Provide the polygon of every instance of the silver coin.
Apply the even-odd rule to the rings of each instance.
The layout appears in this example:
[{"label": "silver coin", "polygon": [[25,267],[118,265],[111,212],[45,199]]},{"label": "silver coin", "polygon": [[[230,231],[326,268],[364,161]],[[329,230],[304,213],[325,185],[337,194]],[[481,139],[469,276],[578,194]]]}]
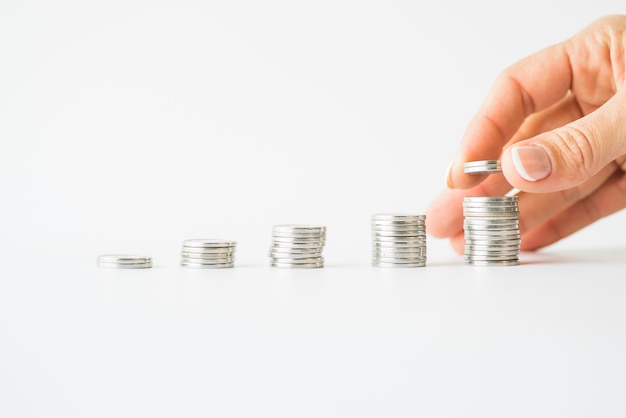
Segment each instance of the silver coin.
[{"label": "silver coin", "polygon": [[272,231],[272,236],[303,236],[322,237],[326,236],[326,232],[324,231],[305,231],[307,230],[299,231],[285,231],[280,230],[276,231]]},{"label": "silver coin", "polygon": [[488,218],[508,219],[512,220],[519,219],[519,212],[499,213],[498,212],[490,213],[486,212],[481,214],[475,212],[470,214],[466,213],[465,214],[466,219],[471,218],[473,219],[481,217]]},{"label": "silver coin", "polygon": [[235,241],[216,239],[188,239],[183,242],[183,247],[196,248],[215,248],[213,247],[222,248],[229,248],[236,247],[237,242]]},{"label": "silver coin", "polygon": [[290,254],[296,254],[317,253],[322,253],[323,247],[304,248],[292,247],[270,246],[269,251],[272,252]]},{"label": "silver coin", "polygon": [[496,266],[511,265],[518,265],[519,263],[519,259],[513,259],[509,260],[463,260],[466,265],[485,266],[498,265]]},{"label": "silver coin", "polygon": [[515,213],[519,214],[519,209],[516,207],[504,208],[500,207],[496,208],[492,207],[491,208],[483,207],[473,207],[469,208],[464,206],[463,210],[464,216],[484,216],[485,213],[489,215],[493,214],[497,215],[498,214],[515,214]]},{"label": "silver coin", "polygon": [[372,224],[371,227],[372,230],[388,231],[407,230],[411,230],[426,231],[426,226],[424,225],[410,224],[412,225],[398,225],[400,224],[386,225]]},{"label": "silver coin", "polygon": [[98,262],[97,265],[99,268],[122,269],[143,269],[153,267],[152,262],[140,263],[118,263],[102,262]]},{"label": "silver coin", "polygon": [[473,167],[473,166],[494,165],[500,165],[500,161],[498,160],[476,160],[474,161],[469,161],[464,163],[464,166],[468,166]]},{"label": "silver coin", "polygon": [[307,248],[301,248],[281,247],[271,246],[269,250],[270,253],[295,254],[321,254],[323,250],[323,247]]},{"label": "silver coin", "polygon": [[503,230],[501,231],[512,230],[519,230],[519,223],[513,223],[509,225],[501,224],[476,224],[470,221],[466,220],[463,225],[464,229],[472,231],[473,230],[489,230],[496,231]]},{"label": "silver coin", "polygon": [[186,268],[203,269],[213,269],[232,268],[234,267],[234,263],[227,263],[211,264],[197,263],[191,262],[181,261],[181,266]]},{"label": "silver coin", "polygon": [[182,255],[180,259],[196,262],[204,262],[208,263],[223,262],[235,262],[235,255],[225,256],[213,257],[209,256],[209,257],[196,254],[190,255]]},{"label": "silver coin", "polygon": [[409,256],[407,257],[416,256],[420,256],[427,253],[426,247],[421,248],[412,248],[408,250],[402,249],[401,250],[397,249],[373,249],[372,254],[385,257],[400,257]]},{"label": "silver coin", "polygon": [[468,234],[479,233],[477,234],[487,233],[490,235],[495,235],[511,233],[521,233],[518,226],[511,227],[495,226],[483,227],[472,225],[464,225],[464,231]]},{"label": "silver coin", "polygon": [[504,213],[508,214],[513,213],[519,213],[519,209],[516,207],[505,208],[503,207],[464,207],[463,212],[466,216],[475,214],[479,214],[479,216],[483,216],[484,213],[493,214],[497,214]]},{"label": "silver coin", "polygon": [[411,226],[407,227],[389,226],[376,226],[372,225],[370,230],[383,234],[387,233],[400,232],[408,232],[410,231],[415,232],[426,233],[426,226]]},{"label": "silver coin", "polygon": [[196,254],[201,255],[205,255],[209,257],[222,257],[236,254],[235,248],[203,248],[183,247],[180,253],[193,255]]},{"label": "silver coin", "polygon": [[479,225],[513,225],[517,226],[519,223],[519,219],[496,219],[498,218],[493,219],[481,217],[479,218],[472,218],[465,220],[469,223]]},{"label": "silver coin", "polygon": [[416,225],[425,224],[426,219],[425,216],[419,217],[420,216],[410,217],[384,218],[378,218],[373,216],[370,219],[371,224],[388,225],[407,225],[418,224]]},{"label": "silver coin", "polygon": [[379,257],[372,257],[372,263],[396,264],[409,264],[424,263],[427,261],[427,257],[415,257],[410,259],[406,258],[403,259],[399,258],[395,258],[385,257],[387,258]]},{"label": "silver coin", "polygon": [[294,259],[292,260],[301,259],[307,259],[318,258],[322,257],[321,252],[315,253],[292,253],[272,252],[268,254],[271,258],[282,259]]},{"label": "silver coin", "polygon": [[383,221],[371,220],[370,225],[373,226],[392,228],[417,227],[423,227],[426,225],[425,221]]},{"label": "silver coin", "polygon": [[423,256],[428,253],[426,247],[419,249],[413,249],[409,251],[399,251],[392,249],[388,250],[372,249],[372,256],[392,257],[396,258],[409,257]]},{"label": "silver coin", "polygon": [[387,252],[391,253],[393,252],[398,253],[402,253],[421,252],[426,251],[426,243],[418,246],[380,246],[373,244],[372,247],[372,251],[379,252]]},{"label": "silver coin", "polygon": [[235,261],[235,257],[233,256],[228,256],[230,257],[213,258],[191,257],[181,257],[181,261],[186,261],[196,263],[204,263],[208,264],[225,263],[231,263]]},{"label": "silver coin", "polygon": [[492,223],[476,222],[476,218],[465,218],[463,225],[465,229],[480,229],[505,230],[509,229],[510,230],[519,230],[519,221],[516,219],[506,219],[511,223]]},{"label": "silver coin", "polygon": [[271,240],[275,243],[300,243],[304,244],[311,243],[325,243],[325,237],[307,237],[277,236],[273,236]]},{"label": "silver coin", "polygon": [[425,267],[427,262],[423,261],[425,262],[407,263],[403,263],[399,264],[395,263],[375,262],[372,262],[372,266],[376,267],[391,268],[408,268]]},{"label": "silver coin", "polygon": [[463,226],[466,232],[472,233],[476,232],[477,233],[487,232],[487,233],[496,235],[500,233],[514,232],[519,233],[519,226],[506,227],[498,226],[482,227],[479,225],[468,224]]},{"label": "silver coin", "polygon": [[468,255],[464,256],[464,261],[469,262],[492,262],[509,261],[518,260],[519,258],[515,256],[466,256]]},{"label": "silver coin", "polygon": [[312,242],[272,242],[271,247],[279,248],[300,249],[315,249],[324,247],[324,242],[318,242],[314,241]]},{"label": "silver coin", "polygon": [[284,258],[270,257],[272,262],[287,264],[302,264],[315,263],[324,262],[324,256],[317,256],[319,257],[300,258],[294,259],[296,258]]},{"label": "silver coin", "polygon": [[474,196],[472,197],[468,196],[463,198],[463,203],[481,203],[486,205],[489,204],[499,204],[506,203],[515,204],[519,203],[519,196]]},{"label": "silver coin", "polygon": [[372,244],[372,251],[375,252],[416,252],[425,251],[427,247],[426,241],[419,245],[379,245],[375,243]]},{"label": "silver coin", "polygon": [[494,250],[486,249],[488,250],[482,249],[467,249],[466,247],[464,255],[470,257],[476,258],[491,257],[496,257],[500,258],[504,257],[509,258],[515,257],[515,258],[519,257],[519,250],[512,249],[506,250]]},{"label": "silver coin", "polygon": [[221,248],[213,247],[209,248],[195,247],[182,247],[182,252],[188,254],[196,254],[217,255],[215,256],[222,255],[230,255],[236,253],[236,247],[228,247]]},{"label": "silver coin", "polygon": [[384,227],[393,227],[397,228],[410,227],[422,227],[426,226],[425,221],[380,221],[372,220],[369,224],[373,226]]},{"label": "silver coin", "polygon": [[492,244],[507,244],[507,243],[519,245],[521,242],[521,238],[519,234],[515,235],[511,234],[507,235],[485,235],[487,234],[480,235],[476,234],[468,235],[466,232],[465,237],[466,244],[474,242],[488,242]]},{"label": "silver coin", "polygon": [[376,240],[372,241],[372,246],[376,248],[416,248],[425,247],[427,244],[426,238],[421,240],[394,240],[386,241]]},{"label": "silver coin", "polygon": [[304,269],[323,268],[325,263],[321,262],[316,263],[294,264],[284,263],[272,261],[270,264],[271,267],[282,268],[300,268]]},{"label": "silver coin", "polygon": [[416,249],[425,248],[427,245],[427,239],[416,241],[372,241],[372,247],[376,249]]},{"label": "silver coin", "polygon": [[372,215],[372,220],[391,221],[404,221],[408,220],[415,221],[424,221],[426,218],[426,216],[422,214],[395,213],[380,213]]},{"label": "silver coin", "polygon": [[473,198],[464,198],[462,205],[467,206],[518,206],[519,202],[519,199],[507,200],[495,200],[488,197],[491,199],[482,199],[476,200]]},{"label": "silver coin", "polygon": [[114,265],[112,264],[124,266],[122,265],[132,265],[145,264],[149,264],[153,262],[151,260],[145,261],[129,262],[131,261],[114,262],[108,261],[98,260],[98,265],[104,265],[102,264],[112,265]]},{"label": "silver coin", "polygon": [[424,227],[399,228],[389,227],[372,227],[371,230],[376,233],[381,235],[399,233],[397,232],[403,233],[407,233],[409,232],[425,234],[427,229]]},{"label": "silver coin", "polygon": [[[496,236],[482,235],[476,235],[468,236],[466,233],[465,238],[465,244],[468,244],[478,242],[486,242],[493,243],[497,240],[499,241],[506,240],[511,241],[515,240],[519,240],[520,244],[515,245],[521,245],[521,237],[518,235]],[[496,244],[491,244],[494,245]]]},{"label": "silver coin", "polygon": [[420,251],[405,252],[385,251],[387,252],[381,251],[372,251],[372,257],[391,258],[400,259],[409,258],[424,257],[428,254],[425,248]]},{"label": "silver coin", "polygon": [[372,231],[372,238],[375,239],[388,240],[396,238],[407,239],[416,238],[416,239],[425,237],[428,235],[424,232],[393,232],[381,233],[376,231]]},{"label": "silver coin", "polygon": [[501,166],[497,166],[469,167],[465,166],[464,169],[464,173],[467,174],[479,175],[482,174],[491,174],[502,173],[502,171]]},{"label": "silver coin", "polygon": [[288,232],[296,231],[307,232],[326,232],[326,226],[318,225],[294,224],[283,224],[281,225],[274,225],[272,228],[273,231]]},{"label": "silver coin", "polygon": [[299,235],[272,235],[272,242],[279,242],[283,243],[298,242],[307,243],[314,242],[325,243],[327,237],[323,236]]},{"label": "silver coin", "polygon": [[465,237],[466,244],[471,243],[484,243],[501,244],[503,245],[508,244],[512,244],[519,245],[521,242],[521,237],[514,236],[514,237],[509,236],[489,235],[488,238],[474,236],[473,234],[467,234],[466,232]]},{"label": "silver coin", "polygon": [[[492,241],[488,240],[479,240],[473,239],[471,240],[466,240],[465,246],[470,246],[479,248],[480,247],[489,247],[494,249],[498,249],[507,248],[511,249],[515,248],[519,250],[521,243],[511,244],[497,244]],[[478,244],[475,242],[481,242],[481,244]],[[484,242],[489,244],[482,244]]]},{"label": "silver coin", "polygon": [[489,213],[512,212],[519,212],[519,208],[516,206],[463,206],[463,213],[471,213],[469,214],[478,213],[483,213],[487,212]]},{"label": "silver coin", "polygon": [[124,254],[106,254],[98,256],[98,262],[115,263],[121,264],[128,263],[132,264],[135,263],[147,263],[152,261],[151,257],[147,256],[140,255]]},{"label": "silver coin", "polygon": [[464,197],[462,203],[465,205],[517,205],[519,202],[519,196],[509,196],[511,197],[503,196],[480,196],[478,197]]},{"label": "silver coin", "polygon": [[375,232],[372,235],[372,240],[378,240],[385,241],[396,240],[394,241],[403,240],[413,240],[422,239],[426,238],[426,232],[396,232],[384,234],[379,233]]},{"label": "silver coin", "polygon": [[465,241],[466,246],[472,245],[473,246],[490,246],[495,248],[510,247],[519,247],[521,243],[521,238],[512,238],[502,239],[497,237],[492,239],[480,239],[473,237],[467,238],[466,236]]},{"label": "silver coin", "polygon": [[519,228],[503,228],[495,227],[483,228],[479,228],[468,226],[464,226],[464,230],[467,236],[475,233],[479,234],[485,231],[489,232],[492,235],[497,235],[501,233],[515,232],[519,234]]},{"label": "silver coin", "polygon": [[407,260],[387,259],[372,259],[371,264],[374,265],[379,265],[381,264],[393,266],[403,267],[407,265],[414,266],[418,265],[423,267],[427,262],[427,258],[423,258]]},{"label": "silver coin", "polygon": [[515,266],[520,264],[520,260],[508,260],[488,261],[471,260],[471,261],[465,260],[467,265],[480,266]]}]

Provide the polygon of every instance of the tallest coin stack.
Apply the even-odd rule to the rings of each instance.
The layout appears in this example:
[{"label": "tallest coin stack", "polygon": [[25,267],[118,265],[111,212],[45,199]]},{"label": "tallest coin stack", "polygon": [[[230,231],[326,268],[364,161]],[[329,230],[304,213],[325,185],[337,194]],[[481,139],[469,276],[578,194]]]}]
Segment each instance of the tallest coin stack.
[{"label": "tallest coin stack", "polygon": [[519,265],[520,244],[518,196],[506,196],[504,197],[466,197],[463,202],[465,245],[464,259],[467,264],[476,265]]},{"label": "tallest coin stack", "polygon": [[[518,196],[503,196],[501,197],[465,197],[463,203],[465,244],[464,257],[466,264],[487,266],[496,265],[518,265],[521,240],[519,228]],[[466,162],[463,169],[466,174],[472,174],[481,175],[498,173],[502,172],[500,161],[494,160]]]}]

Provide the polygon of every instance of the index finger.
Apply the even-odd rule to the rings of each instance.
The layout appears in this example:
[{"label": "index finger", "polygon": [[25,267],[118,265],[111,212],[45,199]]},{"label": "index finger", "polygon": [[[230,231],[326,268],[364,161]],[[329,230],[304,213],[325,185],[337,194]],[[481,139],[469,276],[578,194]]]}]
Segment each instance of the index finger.
[{"label": "index finger", "polygon": [[462,140],[460,148],[449,169],[447,181],[450,188],[467,189],[480,183],[485,178],[463,174],[463,163],[468,161],[489,160],[499,159],[503,149],[529,115],[547,108],[562,99],[570,89],[572,76],[569,56],[563,43],[542,50],[514,64],[499,75],[479,110],[468,126]]}]

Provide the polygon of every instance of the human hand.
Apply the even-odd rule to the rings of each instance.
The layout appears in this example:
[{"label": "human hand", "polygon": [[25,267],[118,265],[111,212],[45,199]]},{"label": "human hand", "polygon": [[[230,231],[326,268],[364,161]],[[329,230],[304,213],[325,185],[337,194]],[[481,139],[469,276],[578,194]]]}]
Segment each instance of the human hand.
[{"label": "human hand", "polygon": [[[520,229],[522,236],[521,250],[534,250],[551,244],[606,216],[626,207],[626,16],[608,16],[597,21],[567,41],[547,48],[509,67],[497,79],[478,112],[467,128],[458,152],[448,170],[446,182],[449,188],[434,200],[426,211],[427,229],[431,235],[440,238],[450,238],[453,248],[462,255],[464,246],[462,200],[466,196],[503,196],[513,188],[519,189]],[[463,174],[463,162],[501,159],[503,175],[479,176]]]}]

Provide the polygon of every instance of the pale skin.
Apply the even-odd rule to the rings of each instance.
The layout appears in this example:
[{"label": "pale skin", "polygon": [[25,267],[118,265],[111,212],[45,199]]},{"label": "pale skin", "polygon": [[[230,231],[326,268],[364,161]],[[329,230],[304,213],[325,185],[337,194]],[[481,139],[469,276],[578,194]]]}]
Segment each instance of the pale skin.
[{"label": "pale skin", "polygon": [[[513,188],[519,189],[520,229],[522,236],[521,250],[535,250],[551,244],[602,218],[626,207],[626,16],[606,16],[564,42],[547,48],[518,62],[502,72],[496,80],[486,98],[467,128],[458,151],[446,175],[447,188],[434,200],[426,211],[428,233],[439,238],[449,238],[455,251],[462,254],[464,247],[462,201],[465,196],[503,196]],[[473,176],[463,172],[464,161],[502,160],[503,175]]]}]

